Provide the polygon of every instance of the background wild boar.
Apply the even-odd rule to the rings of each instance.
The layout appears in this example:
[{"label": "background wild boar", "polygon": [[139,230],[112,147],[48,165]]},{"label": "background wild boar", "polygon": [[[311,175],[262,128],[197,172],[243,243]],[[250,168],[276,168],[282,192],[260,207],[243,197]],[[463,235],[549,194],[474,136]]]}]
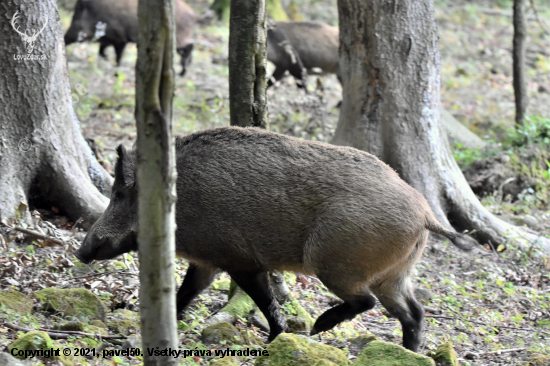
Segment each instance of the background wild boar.
[{"label": "background wild boar", "polygon": [[[105,50],[110,44],[115,48],[117,65],[119,64],[126,44],[130,42],[136,43],[138,35],[138,23],[137,12],[138,0],[78,0],[70,27],[64,37],[66,45],[76,42],[80,42],[97,38],[100,44],[99,54],[106,59]],[[190,7],[184,1],[176,0],[176,49],[181,58],[182,71],[179,75],[183,76],[192,59],[191,53],[193,49],[192,36],[196,16]]]},{"label": "background wild boar", "polygon": [[[280,80],[284,75],[287,70],[298,82],[298,86],[301,86],[306,75],[301,73],[301,69],[297,69],[292,57],[289,56],[289,47],[282,47],[281,39],[288,39],[291,45],[298,57],[297,57],[309,74],[314,74],[333,73],[339,76],[338,65],[339,67],[339,29],[319,22],[299,21],[294,22],[274,22],[268,27],[267,48],[267,57],[276,67],[272,77],[276,81]],[[268,83],[268,87],[274,83],[270,80]]]},{"label": "background wild boar", "polygon": [[[244,291],[248,293],[265,315],[270,325],[270,342],[286,328],[268,280],[268,270],[292,271],[314,275],[345,302],[328,310],[317,319],[311,334],[329,330],[339,323],[373,307],[376,296],[389,312],[398,318],[403,328],[403,343],[406,348],[416,351],[421,339],[421,322],[425,311],[415,298],[409,276],[426,243],[429,230],[445,236],[458,246],[468,250],[474,239],[444,229],[437,221],[424,197],[400,178],[395,171],[372,155],[355,149],[299,139],[254,128],[223,127],[176,138],[177,166],[176,253],[190,262],[188,272],[177,294],[177,312],[181,312],[193,298],[208,286],[220,269],[226,271]],[[82,246],[73,254],[85,264],[97,259],[109,259],[131,250],[137,250],[138,194],[135,178],[135,157],[119,146],[111,201],[107,209],[88,233]]]}]

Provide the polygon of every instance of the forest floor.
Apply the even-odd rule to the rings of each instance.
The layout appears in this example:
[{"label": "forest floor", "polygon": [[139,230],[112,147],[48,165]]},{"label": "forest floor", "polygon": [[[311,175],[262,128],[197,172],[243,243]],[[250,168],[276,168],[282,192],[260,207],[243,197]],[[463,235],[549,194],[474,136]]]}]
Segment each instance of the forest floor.
[{"label": "forest floor", "polygon": [[[427,290],[424,342],[420,353],[426,353],[447,339],[452,341],[463,365],[543,365],[550,362],[550,257],[534,248],[519,251],[511,242],[503,253],[482,246],[470,253],[463,253],[449,243],[430,240],[416,271],[416,286]],[[473,131],[491,142],[493,147],[485,152],[455,148],[455,155],[464,169],[480,158],[501,159],[503,154],[522,156],[521,147],[506,142],[517,142],[518,132],[510,132],[514,117],[511,60],[512,37],[511,2],[504,0],[499,2],[436,1],[441,57],[441,101],[450,112]],[[137,254],[126,255],[123,261],[98,262],[89,267],[80,265],[65,247],[48,240],[40,240],[0,225],[0,235],[6,239],[5,250],[0,256],[0,290],[14,288],[29,296],[43,288],[87,288],[98,294],[111,309],[123,308],[137,312],[139,283]],[[85,137],[94,139],[107,169],[112,169],[116,157],[115,148],[119,143],[131,148],[136,136],[133,114],[136,52],[135,45],[128,45],[120,67],[114,67],[114,50],[108,49],[108,61],[98,58],[98,44],[75,44],[67,48],[67,56],[71,87],[77,96],[73,104]],[[174,130],[181,134],[229,124],[227,47],[228,25],[213,21],[196,27],[194,60],[186,76],[177,78],[174,102]],[[338,104],[342,90],[334,75],[308,78],[308,95],[297,89],[290,76],[268,91],[270,130],[303,138],[329,142],[338,121]],[[515,224],[527,223],[543,235],[550,235],[550,211],[544,197],[550,178],[539,166],[540,180],[548,179],[532,189],[524,189],[515,197],[487,191],[481,201],[490,211]],[[529,115],[550,118],[550,37],[544,33],[536,22],[530,20],[528,41]],[[314,338],[332,346],[349,350],[350,361],[358,354],[350,348],[348,340],[369,330],[383,340],[401,344],[401,325],[378,304],[375,308]],[[206,349],[198,337],[209,317],[227,302],[227,288],[219,286],[203,293],[186,313],[179,331],[180,347]],[[286,274],[292,293],[314,319],[338,300],[315,280]],[[63,320],[60,316],[43,312],[36,299],[33,315],[21,316],[0,307],[0,319],[28,328],[49,327]],[[303,16],[337,25],[336,0],[317,1],[303,0]],[[45,219],[64,231],[74,225],[53,208],[39,210]],[[87,359],[75,357],[76,364],[139,364],[138,358]],[[0,352],[22,333],[0,325]],[[95,341],[85,337],[73,337],[55,342],[70,347],[95,346]],[[186,269],[186,262],[178,259],[177,278],[183,279]],[[197,14],[202,14],[208,3],[190,1]],[[187,365],[206,364],[207,359],[188,358],[183,361]],[[62,10],[61,17],[65,30],[70,23],[70,13]],[[541,8],[544,18],[550,24],[549,8]],[[292,306],[283,306],[284,314],[293,315]],[[246,320],[238,320],[237,327],[250,327]],[[265,340],[265,334],[252,326],[252,331]],[[48,231],[47,225],[37,218],[37,225]],[[242,364],[251,365],[254,360],[243,358]],[[81,240],[84,233],[80,232],[74,237]],[[474,175],[484,175],[481,167]]]}]

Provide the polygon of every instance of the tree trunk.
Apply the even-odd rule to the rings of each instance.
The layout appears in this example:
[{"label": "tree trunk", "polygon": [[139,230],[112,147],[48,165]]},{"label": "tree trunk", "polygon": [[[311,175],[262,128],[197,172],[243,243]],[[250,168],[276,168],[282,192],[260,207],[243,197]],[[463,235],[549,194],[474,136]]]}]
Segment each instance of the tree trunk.
[{"label": "tree trunk", "polygon": [[265,0],[232,0],[231,5],[229,48],[229,81],[230,115],[231,126],[248,126],[265,127],[267,122],[267,101],[266,97],[267,75],[267,62]]},{"label": "tree trunk", "polygon": [[[274,20],[281,21],[288,21],[289,17],[285,11],[282,5],[280,0],[266,0],[265,6],[267,14]],[[223,20],[224,22],[228,22],[230,19],[230,0],[215,0],[210,7],[215,12],[219,19]]]},{"label": "tree trunk", "polygon": [[450,229],[451,224],[458,230],[476,230],[475,237],[482,242],[502,243],[504,234],[508,234],[520,244],[537,240],[550,250],[550,244],[548,240],[497,219],[483,207],[468,185],[452,156],[444,131],[440,126],[439,104],[440,82],[439,76],[440,60],[433,2],[428,0],[386,2],[379,0],[367,0],[359,2],[352,0],[338,0],[340,23],[340,66],[343,88],[343,100],[338,125],[332,142],[341,145],[347,145],[370,152],[383,160],[398,172],[401,177],[425,196],[439,221]]},{"label": "tree trunk", "polygon": [[[74,220],[82,216],[84,227],[89,227],[97,220],[108,204],[108,199],[103,195],[109,195],[113,179],[97,162],[81,133],[79,124],[73,109],[72,102],[78,103],[78,97],[86,92],[83,86],[74,86],[79,91],[71,94],[64,51],[63,32],[55,0],[34,1],[30,0],[14,0],[0,3],[0,28],[3,35],[0,39],[0,53],[5,57],[3,70],[0,74],[0,104],[2,110],[0,114],[0,218],[27,216],[29,204],[48,207],[55,206]],[[27,35],[37,34],[36,40],[30,43],[22,41]]]},{"label": "tree trunk", "polygon": [[[138,6],[139,44],[136,68],[136,109],[137,139],[137,182],[139,189],[139,222],[138,239],[140,266],[140,304],[141,326],[144,349],[178,349],[176,320],[175,283],[174,274],[175,252],[175,227],[176,177],[174,140],[172,136],[172,104],[174,92],[174,76],[173,61],[175,46],[175,0],[140,0]],[[143,365],[179,365],[178,359],[164,356],[151,356],[145,352]]]},{"label": "tree trunk", "polygon": [[525,69],[525,41],[527,32],[526,27],[526,23],[524,11],[525,7],[525,0],[514,0],[513,11],[513,23],[514,27],[513,46],[513,82],[516,108],[515,121],[517,125],[523,125],[524,120],[528,105],[528,98],[526,84],[527,83]]}]

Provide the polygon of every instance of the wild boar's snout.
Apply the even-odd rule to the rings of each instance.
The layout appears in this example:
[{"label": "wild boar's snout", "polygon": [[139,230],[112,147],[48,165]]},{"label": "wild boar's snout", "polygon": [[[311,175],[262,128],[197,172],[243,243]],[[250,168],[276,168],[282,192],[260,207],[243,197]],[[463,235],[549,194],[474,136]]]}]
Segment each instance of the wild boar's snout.
[{"label": "wild boar's snout", "polygon": [[77,250],[73,252],[74,256],[82,262],[82,263],[87,264],[91,263],[95,258],[95,254],[100,245],[100,241],[94,234],[88,233],[85,238],[81,246]]}]

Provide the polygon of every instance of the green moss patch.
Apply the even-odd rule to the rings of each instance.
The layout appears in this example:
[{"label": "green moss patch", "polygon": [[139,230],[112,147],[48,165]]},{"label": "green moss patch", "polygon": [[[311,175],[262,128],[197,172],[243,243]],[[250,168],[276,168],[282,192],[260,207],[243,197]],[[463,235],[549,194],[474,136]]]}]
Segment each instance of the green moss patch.
[{"label": "green moss patch", "polygon": [[219,344],[223,341],[234,344],[244,344],[244,339],[239,330],[234,326],[226,322],[221,322],[209,326],[202,331],[201,335],[201,339],[204,344],[212,345]]},{"label": "green moss patch", "polygon": [[253,310],[255,306],[256,306],[254,302],[242,289],[238,288],[230,299],[228,303],[220,312],[224,312],[229,314],[235,318],[244,317]]},{"label": "green moss patch", "polygon": [[435,360],[438,365],[445,366],[459,366],[459,364],[456,353],[451,343],[446,342],[437,347],[437,349],[430,356]]},{"label": "green moss patch", "polygon": [[64,316],[83,316],[95,319],[105,320],[107,309],[99,297],[88,290],[83,288],[71,289],[64,289],[48,288],[37,292],[35,296],[43,303],[46,311],[61,313]]},{"label": "green moss patch", "polygon": [[435,366],[434,360],[429,357],[415,353],[395,344],[375,340],[369,343],[358,356],[353,365],[356,366]]},{"label": "green moss patch", "polygon": [[74,364],[66,358],[60,351],[60,355],[58,356],[51,352],[51,348],[62,350],[60,347],[56,347],[51,339],[46,332],[40,331],[31,331],[20,337],[8,347],[8,352],[18,358],[23,359],[25,358],[24,351],[33,351],[44,350],[43,354],[39,354],[35,357],[45,360],[59,360],[66,366],[71,366]]},{"label": "green moss patch", "polygon": [[348,365],[348,360],[346,355],[342,350],[316,342],[310,338],[304,336],[282,333],[266,348],[270,356],[261,356],[255,361],[255,366],[307,366],[316,365],[321,366],[344,365]]},{"label": "green moss patch", "polygon": [[33,305],[33,301],[31,299],[19,292],[11,289],[0,292],[0,306],[5,305],[7,308],[15,311],[22,315],[32,312]]}]

